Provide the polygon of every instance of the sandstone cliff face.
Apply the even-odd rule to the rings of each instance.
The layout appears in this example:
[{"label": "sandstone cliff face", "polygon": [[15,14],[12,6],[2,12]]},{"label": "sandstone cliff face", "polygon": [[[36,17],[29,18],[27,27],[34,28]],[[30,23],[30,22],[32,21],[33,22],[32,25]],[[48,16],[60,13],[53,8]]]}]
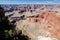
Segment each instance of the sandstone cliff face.
[{"label": "sandstone cliff face", "polygon": [[[37,18],[30,18],[32,19],[28,21],[36,23],[37,22],[41,24],[41,25],[45,25],[42,27],[47,31],[51,32],[51,34],[52,32],[51,37],[53,37],[60,38],[59,35],[60,37],[60,17],[57,16],[56,13],[52,12],[45,12],[41,15],[40,16],[39,14]],[[54,36],[52,36],[52,35],[53,35]]]},{"label": "sandstone cliff face", "polygon": [[17,26],[16,26],[19,30],[23,30],[23,34],[27,35],[33,39],[31,40],[35,40],[36,39],[37,40],[37,37],[40,36],[48,37],[53,38],[60,38],[60,16],[57,15],[56,12],[44,12],[40,15],[41,14],[37,14],[34,18],[27,18],[27,19],[22,21],[22,20],[17,22]]}]

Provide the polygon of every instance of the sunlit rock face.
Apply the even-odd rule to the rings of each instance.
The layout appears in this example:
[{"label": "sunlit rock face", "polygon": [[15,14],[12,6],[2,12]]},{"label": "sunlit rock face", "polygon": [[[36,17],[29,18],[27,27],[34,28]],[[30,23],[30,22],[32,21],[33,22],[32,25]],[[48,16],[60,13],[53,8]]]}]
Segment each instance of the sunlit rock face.
[{"label": "sunlit rock face", "polygon": [[59,39],[49,37],[39,36],[38,35],[38,40],[57,40]]},{"label": "sunlit rock face", "polygon": [[[57,15],[56,12],[43,12],[41,15],[40,14],[38,14],[34,18],[28,18],[26,20],[20,20],[20,21],[16,22],[17,24],[16,28],[18,28],[18,30],[22,30],[23,34],[28,35],[31,38],[31,40],[39,40],[38,38],[40,36],[44,37],[41,39],[41,37],[40,37],[40,40],[43,40],[43,38],[45,38],[45,40],[48,39],[48,40],[59,40],[60,37],[60,16]],[[46,37],[46,38],[45,38]],[[50,38],[51,38],[51,39]],[[53,39],[54,38],[54,39]],[[58,39],[57,39],[58,38]]]}]

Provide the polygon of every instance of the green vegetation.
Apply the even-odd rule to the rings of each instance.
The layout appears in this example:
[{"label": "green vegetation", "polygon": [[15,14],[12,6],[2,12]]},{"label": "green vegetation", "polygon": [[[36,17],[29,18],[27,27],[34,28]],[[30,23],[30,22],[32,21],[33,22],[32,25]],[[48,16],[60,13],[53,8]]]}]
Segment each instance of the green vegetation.
[{"label": "green vegetation", "polygon": [[5,17],[5,13],[3,8],[1,6],[0,9],[0,40],[29,40],[29,37],[25,35],[21,35],[22,33],[21,31],[19,34],[15,34],[14,36],[14,29],[16,25],[12,24],[8,19],[9,18]]}]

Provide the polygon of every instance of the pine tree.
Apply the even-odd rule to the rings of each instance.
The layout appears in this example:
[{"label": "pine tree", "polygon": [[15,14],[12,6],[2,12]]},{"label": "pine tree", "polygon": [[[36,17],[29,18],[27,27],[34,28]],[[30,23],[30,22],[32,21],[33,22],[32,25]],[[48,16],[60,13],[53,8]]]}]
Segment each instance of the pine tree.
[{"label": "pine tree", "polygon": [[[15,30],[11,29],[15,27],[15,25],[11,23],[5,15],[4,9],[0,6],[0,40],[27,40],[29,39],[28,36],[24,35],[20,35],[23,33],[21,31],[18,35],[14,35],[13,37],[13,31]],[[16,39],[14,39],[14,38],[15,38]],[[19,39],[17,39],[17,38],[18,38]]]},{"label": "pine tree", "polygon": [[[3,40],[4,40],[6,35],[5,31],[7,30],[8,32],[11,28],[12,31],[12,27],[15,25],[12,25],[10,21],[9,21],[7,17],[5,17],[5,13],[3,8],[0,6],[0,39]],[[7,33],[7,35],[8,35],[8,34]]]}]

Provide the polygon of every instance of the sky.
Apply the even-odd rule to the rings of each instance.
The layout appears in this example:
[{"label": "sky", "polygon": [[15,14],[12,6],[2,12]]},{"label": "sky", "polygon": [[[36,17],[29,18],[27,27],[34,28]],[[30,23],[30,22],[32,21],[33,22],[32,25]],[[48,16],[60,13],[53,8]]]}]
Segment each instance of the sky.
[{"label": "sky", "polygon": [[60,4],[60,0],[0,0],[0,4]]}]

